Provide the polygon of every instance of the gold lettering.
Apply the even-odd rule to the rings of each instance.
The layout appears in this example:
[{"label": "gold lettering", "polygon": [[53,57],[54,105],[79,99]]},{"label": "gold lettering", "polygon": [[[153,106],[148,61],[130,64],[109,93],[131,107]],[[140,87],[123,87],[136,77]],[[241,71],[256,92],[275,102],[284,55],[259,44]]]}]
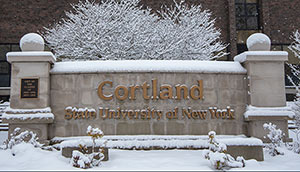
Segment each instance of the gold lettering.
[{"label": "gold lettering", "polygon": [[157,94],[157,79],[153,79],[152,82],[152,87],[153,88],[152,91],[153,89],[152,94],[153,97],[152,98],[153,100],[157,100],[158,99]]},{"label": "gold lettering", "polygon": [[[160,99],[164,100],[167,99],[172,99],[173,95],[172,96],[173,91],[171,86],[169,85],[162,85],[160,88],[161,92],[160,93]],[[164,89],[168,89],[164,91],[163,92]]]},{"label": "gold lettering", "polygon": [[65,109],[65,119],[69,120],[72,119],[73,115],[72,114],[72,109]]},{"label": "gold lettering", "polygon": [[140,86],[132,86],[128,87],[130,88],[130,98],[128,99],[133,100],[137,99],[135,97],[135,93],[136,89],[140,88]]},{"label": "gold lettering", "polygon": [[[200,86],[195,85],[191,87],[190,94],[191,98],[195,100],[199,99],[203,99],[203,84],[202,80],[198,80],[198,85]],[[198,90],[199,94],[200,95],[195,95],[195,91]]]},{"label": "gold lettering", "polygon": [[133,119],[134,117],[134,111],[132,110],[128,110],[128,115],[129,119]]},{"label": "gold lettering", "polygon": [[216,118],[216,114],[217,108],[215,107],[213,108],[209,108],[210,114],[211,112],[211,117],[212,119]]},{"label": "gold lettering", "polygon": [[146,110],[141,110],[141,119],[146,119],[147,115],[147,114]]},{"label": "gold lettering", "polygon": [[176,98],[177,100],[181,100],[181,91],[182,89],[184,94],[183,97],[184,99],[188,99],[188,90],[187,86],[178,84],[178,85],[175,86],[176,90]]},{"label": "gold lettering", "polygon": [[188,119],[192,118],[191,117],[190,108],[188,110],[184,109],[182,109],[182,115],[184,119],[187,115]]},{"label": "gold lettering", "polygon": [[234,112],[234,110],[231,110],[230,107],[227,107],[227,111],[228,119],[235,119]]},{"label": "gold lettering", "polygon": [[162,115],[162,111],[158,110],[159,111],[155,111],[157,112],[157,117],[158,115],[157,120],[160,120],[161,119],[163,114]]},{"label": "gold lettering", "polygon": [[166,117],[169,119],[173,119],[173,114],[170,110],[169,112],[166,112]]},{"label": "gold lettering", "polygon": [[149,84],[146,83],[148,82],[144,82],[142,86],[143,92],[143,98],[147,100],[151,99],[150,98],[150,96],[148,96],[148,88],[150,88]]},{"label": "gold lettering", "polygon": [[207,111],[198,111],[198,115],[202,120],[205,119],[206,119]]},{"label": "gold lettering", "polygon": [[112,82],[110,81],[105,81],[101,83],[98,88],[98,95],[101,99],[106,100],[112,100],[113,96],[112,95],[108,95],[108,96],[103,95],[103,87],[105,84],[109,84],[112,88]]},{"label": "gold lettering", "polygon": [[[117,86],[114,93],[115,93],[116,98],[123,101],[123,100],[127,99],[128,95],[128,89],[124,86]],[[119,93],[120,89],[124,90],[123,91],[123,96],[120,96]]]},{"label": "gold lettering", "polygon": [[192,111],[192,118],[197,119],[198,118],[198,114],[197,111]]},{"label": "gold lettering", "polygon": [[135,119],[138,119],[140,110],[135,110]]}]

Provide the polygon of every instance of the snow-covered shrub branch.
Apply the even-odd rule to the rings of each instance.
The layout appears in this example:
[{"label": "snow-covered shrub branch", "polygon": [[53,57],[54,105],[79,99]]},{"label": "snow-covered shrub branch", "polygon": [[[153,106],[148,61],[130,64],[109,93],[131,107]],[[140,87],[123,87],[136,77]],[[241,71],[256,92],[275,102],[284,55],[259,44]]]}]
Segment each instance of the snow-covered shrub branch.
[{"label": "snow-covered shrub branch", "polygon": [[[294,152],[299,153],[300,153],[300,95],[299,91],[300,71],[300,65],[298,64],[288,64],[289,68],[290,66],[291,74],[293,76],[287,76],[290,81],[295,87],[298,93],[296,94],[296,98],[294,102],[294,106],[292,106],[292,110],[294,111],[295,115],[294,121],[295,123],[296,129],[292,130],[296,135],[296,140],[293,140],[293,148]],[[300,34],[298,30],[296,30],[291,37],[293,41],[289,48],[295,55],[299,60],[300,58]]]},{"label": "snow-covered shrub branch", "polygon": [[80,2],[76,5],[72,5],[73,10],[66,13],[66,18],[51,27],[45,29],[42,34],[51,49],[53,49],[57,57],[62,60],[98,60],[149,59],[161,60],[172,59],[190,60],[188,59],[206,60],[215,59],[224,55],[225,45],[219,41],[220,35],[220,31],[214,27],[215,20],[211,18],[211,13],[207,10],[202,10],[201,5],[188,6],[182,1],[178,4],[175,0],[173,7],[164,6],[156,13],[151,13],[151,9],[142,7],[138,5],[140,0],[102,0],[99,4],[88,1]]},{"label": "snow-covered shrub branch", "polygon": [[97,128],[93,128],[90,126],[88,126],[87,131],[88,136],[91,136],[93,143],[91,151],[91,153],[88,152],[88,148],[87,147],[84,143],[79,145],[80,150],[74,150],[72,153],[71,163],[74,167],[81,168],[85,169],[94,167],[95,166],[99,166],[101,162],[104,158],[104,156],[103,152],[104,152],[103,148],[100,148],[98,152],[95,151],[96,141],[96,139],[99,139],[103,137],[104,136],[103,131]]},{"label": "snow-covered shrub branch", "polygon": [[22,132],[20,128],[15,128],[15,130],[10,134],[10,138],[4,141],[4,146],[6,146],[2,149],[12,149],[12,147],[18,144],[23,143],[29,143],[33,145],[35,147],[39,147],[39,149],[42,145],[42,144],[38,142],[38,139],[37,134],[33,133],[35,132],[25,130],[25,131]]},{"label": "snow-covered shrub branch", "polygon": [[238,168],[245,167],[245,161],[243,157],[239,156],[235,160],[231,155],[227,153],[227,147],[225,144],[221,143],[219,143],[215,137],[216,133],[214,131],[210,131],[208,134],[209,138],[208,142],[209,144],[209,150],[205,150],[203,154],[206,159],[210,160],[210,162],[214,168],[220,170],[220,169],[233,168]]},{"label": "snow-covered shrub branch", "polygon": [[267,130],[270,132],[267,135],[267,137],[270,141],[270,143],[266,144],[265,145],[268,150],[268,151],[271,156],[281,155],[285,154],[281,151],[280,147],[281,147],[283,143],[282,139],[284,134],[283,134],[281,130],[276,128],[277,126],[275,124],[269,123],[265,123],[263,126],[265,130]]}]

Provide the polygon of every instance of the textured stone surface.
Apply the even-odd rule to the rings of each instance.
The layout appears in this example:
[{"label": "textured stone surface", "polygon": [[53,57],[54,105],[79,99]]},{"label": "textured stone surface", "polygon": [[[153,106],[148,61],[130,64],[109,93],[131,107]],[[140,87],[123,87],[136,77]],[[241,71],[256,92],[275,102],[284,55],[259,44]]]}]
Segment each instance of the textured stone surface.
[{"label": "textured stone surface", "polygon": [[[107,135],[141,134],[172,135],[181,134],[206,135],[210,130],[214,130],[219,134],[246,134],[245,123],[243,117],[247,102],[247,91],[246,76],[238,74],[223,74],[169,73],[101,73],[97,74],[51,74],[51,103],[52,111],[55,116],[54,124],[50,126],[50,133],[51,137],[58,136],[76,136],[85,135],[86,128],[90,125],[101,128]],[[140,85],[146,82],[151,85],[151,79],[157,79],[157,85],[168,84],[173,87],[173,97],[176,92],[174,86],[177,84],[184,84],[189,88],[193,85],[197,85],[197,80],[203,80],[203,90],[204,100],[183,99],[181,100],[172,99],[162,100],[144,100],[142,89],[136,91],[136,100],[131,100],[127,99],[123,101],[114,98],[108,101],[100,99],[97,93],[97,89],[100,83],[104,81],[113,81],[112,89],[106,86],[104,92],[105,95],[112,94],[115,88],[119,85],[123,85],[126,87],[133,85]],[[107,108],[110,110],[116,110],[119,108],[122,110],[146,110],[150,109],[159,110],[163,112],[161,120],[156,115],[154,119],[142,119],[139,115],[137,119],[122,118],[118,119],[103,119],[98,116],[99,111],[98,107]],[[194,114],[195,118],[188,119],[182,116],[182,111],[190,109],[189,114],[193,111],[207,110],[211,107],[216,107],[219,109],[226,109],[228,105],[235,110],[235,119],[212,119],[210,112],[207,112],[206,119],[202,119],[198,116]],[[97,112],[97,119],[72,119],[68,120],[64,119],[65,112],[64,109],[68,106],[83,108],[94,108]],[[178,108],[177,119],[169,119],[164,115],[174,113],[174,108]],[[152,94],[152,90],[150,87],[148,94]],[[226,125],[226,130],[223,126]]]},{"label": "textured stone surface", "polygon": [[259,107],[279,107],[286,106],[286,102],[284,74],[284,61],[279,59],[287,59],[287,57],[280,56],[279,54],[278,59],[274,54],[274,60],[272,61],[273,57],[269,57],[269,61],[259,61],[259,57],[264,57],[263,52],[260,56],[259,54],[249,57],[245,63],[245,66],[247,70],[247,74],[249,79],[250,103],[251,105]]},{"label": "textured stone surface", "polygon": [[238,156],[243,156],[245,160],[254,159],[256,159],[258,161],[264,161],[263,148],[262,146],[227,146],[227,152],[231,155],[236,158]]},{"label": "textured stone surface", "polygon": [[267,138],[263,138],[268,134],[269,131],[268,130],[264,130],[263,125],[265,123],[271,123],[276,125],[277,127],[277,129],[281,129],[284,134],[283,140],[286,142],[287,141],[291,141],[289,138],[287,117],[279,116],[276,117],[260,116],[258,117],[252,117],[248,119],[247,118],[248,124],[248,135],[251,136],[261,139],[264,142],[269,142],[271,141]]},{"label": "textured stone surface", "polygon": [[[50,74],[49,76],[50,64],[47,62],[32,62],[28,63],[22,62],[12,62],[12,71],[10,99],[11,104],[9,105],[13,108],[18,109],[28,109],[32,108],[33,109],[44,108],[49,107],[50,103],[49,94],[50,96]],[[23,79],[24,78],[38,78],[38,98],[28,99],[22,99],[20,98],[21,86],[21,79]]]}]

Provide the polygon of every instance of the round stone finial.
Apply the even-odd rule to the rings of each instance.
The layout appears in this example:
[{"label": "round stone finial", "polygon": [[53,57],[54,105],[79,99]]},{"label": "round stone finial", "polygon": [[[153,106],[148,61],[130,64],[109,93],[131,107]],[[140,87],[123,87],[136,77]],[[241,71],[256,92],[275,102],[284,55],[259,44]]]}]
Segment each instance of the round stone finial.
[{"label": "round stone finial", "polygon": [[271,41],[269,37],[265,34],[261,33],[255,33],[248,37],[247,42],[247,47],[249,51],[270,51],[271,45]]},{"label": "round stone finial", "polygon": [[25,34],[21,39],[19,44],[22,51],[44,51],[44,40],[39,34],[35,33],[27,33],[29,34]]}]

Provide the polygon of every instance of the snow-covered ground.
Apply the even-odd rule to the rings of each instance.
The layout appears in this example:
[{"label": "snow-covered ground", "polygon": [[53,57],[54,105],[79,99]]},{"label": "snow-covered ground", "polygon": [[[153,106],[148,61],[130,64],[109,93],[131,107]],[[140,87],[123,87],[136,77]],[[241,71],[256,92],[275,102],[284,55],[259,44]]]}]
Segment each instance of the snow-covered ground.
[{"label": "snow-covered ground", "polygon": [[[118,150],[114,149],[109,151],[109,161],[103,162],[101,166],[91,170],[213,170],[210,164],[210,162],[202,157],[202,150],[160,150],[142,151]],[[60,151],[47,151],[35,148],[28,144],[23,144],[15,146],[12,150],[0,150],[0,170],[76,170],[77,168],[72,167],[69,163],[70,159],[62,157]],[[230,169],[234,170],[300,170],[299,161],[300,163],[300,155],[292,152],[284,148],[285,156],[280,156],[272,157],[265,152],[265,161],[261,162],[254,160],[246,160],[246,167],[241,169]],[[0,142],[3,142],[7,136],[7,132],[0,132]],[[11,155],[15,153],[15,156]]]}]

